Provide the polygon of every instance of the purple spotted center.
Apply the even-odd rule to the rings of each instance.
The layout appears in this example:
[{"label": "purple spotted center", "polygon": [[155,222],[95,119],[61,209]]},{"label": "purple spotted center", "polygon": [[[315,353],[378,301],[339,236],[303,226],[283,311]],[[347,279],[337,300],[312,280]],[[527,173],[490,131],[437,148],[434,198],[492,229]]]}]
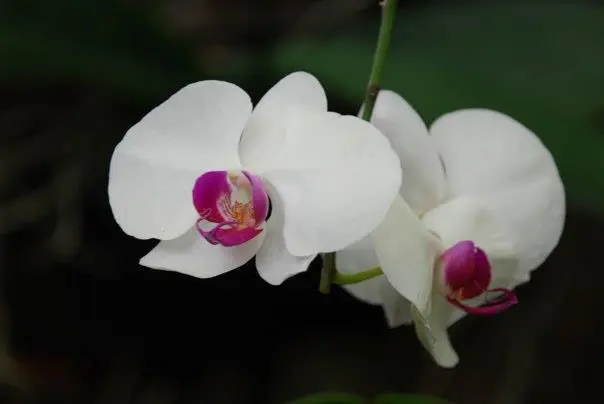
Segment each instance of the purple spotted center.
[{"label": "purple spotted center", "polygon": [[196,225],[199,234],[212,244],[218,244],[229,247],[242,244],[252,239],[262,232],[262,227],[268,216],[269,202],[265,187],[261,179],[246,171],[209,171],[198,177],[193,188],[193,203],[199,215]]},{"label": "purple spotted center", "polygon": [[[439,268],[443,271],[440,274],[445,296],[450,303],[470,314],[483,315],[496,314],[507,309],[517,303],[516,295],[511,290],[503,288],[488,289],[492,277],[490,264],[486,253],[471,241],[461,241],[447,250],[441,255]],[[485,305],[478,307],[467,306],[463,301],[485,294]],[[494,300],[488,300],[488,293],[496,293],[500,296]]]}]

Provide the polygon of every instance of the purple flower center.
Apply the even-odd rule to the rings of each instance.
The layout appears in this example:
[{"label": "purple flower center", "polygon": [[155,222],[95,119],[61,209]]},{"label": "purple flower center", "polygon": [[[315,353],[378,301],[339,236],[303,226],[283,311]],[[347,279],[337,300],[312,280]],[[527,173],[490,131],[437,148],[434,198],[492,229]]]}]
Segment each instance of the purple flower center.
[{"label": "purple flower center", "polygon": [[252,239],[262,232],[262,227],[267,218],[269,205],[268,196],[262,180],[246,171],[231,172],[227,171],[209,171],[198,177],[193,188],[193,203],[199,215],[196,225],[199,234],[212,244],[219,244],[225,246],[234,246],[242,244]]},{"label": "purple flower center", "polygon": [[[490,264],[486,253],[471,241],[467,240],[459,242],[444,252],[440,258],[441,279],[445,296],[450,303],[470,314],[483,315],[492,315],[503,311],[517,303],[516,295],[511,290],[503,288],[488,289],[492,277]],[[464,304],[463,301],[474,298],[485,294],[485,304],[480,307],[474,307]],[[499,296],[493,300],[489,300],[488,293],[495,293]]]}]

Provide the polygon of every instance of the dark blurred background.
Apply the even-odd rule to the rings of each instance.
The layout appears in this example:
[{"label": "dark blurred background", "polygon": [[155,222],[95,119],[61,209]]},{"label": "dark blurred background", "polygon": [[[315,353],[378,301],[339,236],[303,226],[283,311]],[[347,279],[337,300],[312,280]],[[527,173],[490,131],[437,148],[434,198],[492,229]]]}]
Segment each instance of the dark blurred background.
[{"label": "dark blurred background", "polygon": [[466,318],[450,330],[462,361],[454,370],[437,369],[408,328],[387,330],[380,308],[364,306],[336,287],[328,297],[318,293],[319,264],[277,288],[265,284],[249,266],[215,279],[203,280],[139,267],[137,261],[155,243],[135,240],[123,234],[113,220],[106,196],[108,163],[113,148],[131,124],[186,83],[212,77],[236,82],[256,99],[287,72],[302,69],[316,74],[328,91],[331,109],[355,114],[362,98],[379,24],[379,8],[374,0],[58,0],[48,1],[0,0],[0,404],[30,403],[137,404],[281,404],[302,395],[324,391],[344,391],[368,396],[388,392],[426,393],[464,404],[563,403],[600,402],[604,331],[602,289],[604,276],[601,260],[604,220],[604,3],[596,1],[507,1],[401,0],[384,86],[402,93],[428,121],[457,108],[485,106],[514,116],[535,131],[555,155],[567,190],[569,205],[566,230],[558,248],[530,282],[517,290],[522,304],[495,318]]}]

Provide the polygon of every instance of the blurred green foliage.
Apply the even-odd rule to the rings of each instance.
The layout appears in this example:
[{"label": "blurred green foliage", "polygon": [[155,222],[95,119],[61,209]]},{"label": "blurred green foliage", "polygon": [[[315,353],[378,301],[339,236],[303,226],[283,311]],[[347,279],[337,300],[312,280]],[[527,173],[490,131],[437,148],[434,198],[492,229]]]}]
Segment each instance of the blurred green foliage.
[{"label": "blurred green foliage", "polygon": [[175,38],[170,36],[151,1],[143,7],[119,0],[80,2],[69,0],[55,0],[51,2],[38,2],[9,0],[0,6],[0,83],[9,83],[17,79],[27,79],[90,83],[102,88],[115,91],[127,97],[146,98],[172,92],[199,72],[190,51]]},{"label": "blurred green foliage", "polygon": [[[586,4],[533,4],[517,2],[481,5],[464,3],[463,7],[447,3],[410,9],[401,7],[386,68],[384,87],[402,93],[429,123],[443,113],[466,107],[485,107],[501,111],[515,117],[537,133],[555,155],[572,204],[604,216],[604,160],[600,156],[604,148],[604,7]],[[176,37],[159,12],[159,0],[144,3],[116,0],[81,2],[66,0],[43,2],[9,0],[0,3],[0,84],[41,80],[90,83],[127,99],[140,99],[150,102],[163,98],[187,82],[206,77],[194,49]],[[281,40],[267,63],[252,63],[258,55],[250,53],[239,58],[237,63],[212,74],[216,78],[237,80],[241,86],[256,85],[258,74],[273,75],[275,80],[292,70],[307,70],[318,76],[325,85],[332,100],[343,100],[356,107],[362,99],[378,31],[377,10],[372,20],[357,23],[350,29],[329,37]],[[271,71],[249,71],[260,66]]]},{"label": "blurred green foliage", "polygon": [[[604,215],[604,142],[604,7],[592,5],[525,5],[447,6],[410,12],[402,9],[397,20],[383,86],[398,92],[408,100],[429,123],[445,112],[468,107],[483,107],[498,110],[514,117],[533,130],[551,150],[558,163],[571,202],[589,211]],[[358,104],[362,100],[378,28],[376,20],[329,38],[283,43],[274,54],[274,62],[280,72],[302,69],[315,73],[326,85],[331,94],[337,94]]]}]

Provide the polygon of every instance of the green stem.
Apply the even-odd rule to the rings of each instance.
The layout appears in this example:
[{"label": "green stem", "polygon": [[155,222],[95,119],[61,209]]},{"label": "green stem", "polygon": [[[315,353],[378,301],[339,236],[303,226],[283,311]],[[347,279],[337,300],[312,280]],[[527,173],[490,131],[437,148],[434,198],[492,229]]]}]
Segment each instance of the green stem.
[{"label": "green stem", "polygon": [[[365,97],[362,119],[369,121],[371,117],[379,91],[385,62],[390,44],[391,34],[395,19],[398,0],[383,0],[382,11],[382,18],[376,48],[374,55],[369,81]],[[320,293],[329,293],[331,284],[337,279],[342,279],[352,275],[346,275],[338,274],[335,267],[335,253],[327,253],[323,255],[323,265],[319,289]],[[374,271],[376,268],[362,273]],[[374,275],[366,279],[369,279],[379,275]],[[357,282],[348,282],[351,283],[359,283]]]},{"label": "green stem", "polygon": [[335,266],[335,253],[327,253],[322,256],[323,262],[323,267],[322,267],[320,283],[319,287],[319,291],[324,294],[329,294],[331,286],[337,273]]},{"label": "green stem", "polygon": [[391,40],[391,34],[395,19],[398,0],[384,0],[382,15],[382,19],[371,71],[366,93],[362,118],[367,121],[370,121],[380,88],[383,71]]},{"label": "green stem", "polygon": [[340,285],[355,284],[360,283],[374,278],[383,274],[381,267],[376,267],[369,270],[364,271],[352,274],[336,273],[332,283]]}]

